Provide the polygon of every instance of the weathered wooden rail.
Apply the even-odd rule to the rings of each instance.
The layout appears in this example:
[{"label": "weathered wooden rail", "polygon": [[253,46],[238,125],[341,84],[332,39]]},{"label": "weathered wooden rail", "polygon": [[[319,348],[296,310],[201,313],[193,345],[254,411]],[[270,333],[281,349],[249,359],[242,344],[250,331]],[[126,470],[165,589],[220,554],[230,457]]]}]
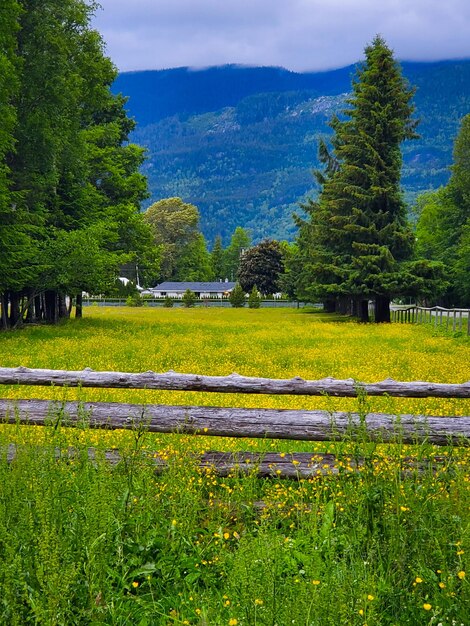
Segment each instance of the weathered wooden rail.
[{"label": "weathered wooden rail", "polygon": [[[167,433],[186,433],[209,436],[267,438],[314,441],[361,440],[389,443],[398,441],[413,444],[425,441],[435,445],[468,445],[470,441],[470,416],[392,415],[388,414],[315,410],[264,409],[115,403],[109,402],[63,402],[29,399],[25,400],[0,400],[0,419],[5,423],[17,423],[33,425],[56,423],[71,427],[86,424],[91,428],[114,429],[130,429],[143,428],[150,432]],[[11,385],[146,389],[151,390],[200,391],[220,393],[279,394],[311,396],[363,397],[383,395],[414,398],[432,397],[470,399],[470,381],[462,384],[444,384],[420,381],[402,382],[389,379],[375,383],[359,383],[353,379],[341,380],[330,378],[313,381],[296,378],[286,380],[246,377],[235,374],[223,377],[187,374],[147,372],[143,373],[97,372],[87,368],[81,372],[19,368],[0,368],[0,384]],[[300,456],[286,466],[278,456],[278,465],[264,464],[261,475],[308,476],[319,469]],[[220,471],[239,464],[239,457],[233,454],[230,459],[214,451]],[[240,456],[246,459],[248,453],[240,452]],[[207,464],[207,460],[201,459],[202,465]]]},{"label": "weathered wooden rail", "polygon": [[234,393],[284,395],[355,397],[359,395],[404,397],[415,398],[431,397],[450,398],[470,398],[470,381],[462,384],[447,384],[417,381],[413,382],[401,382],[390,379],[375,383],[362,383],[352,379],[339,380],[330,377],[312,381],[296,377],[289,379],[273,379],[242,376],[236,373],[226,376],[211,376],[177,373],[171,370],[164,373],[149,371],[142,373],[95,371],[89,368],[79,371],[18,368],[0,368],[0,385],[57,386],[66,387],[113,388],[183,391],[198,391],[222,393]]}]

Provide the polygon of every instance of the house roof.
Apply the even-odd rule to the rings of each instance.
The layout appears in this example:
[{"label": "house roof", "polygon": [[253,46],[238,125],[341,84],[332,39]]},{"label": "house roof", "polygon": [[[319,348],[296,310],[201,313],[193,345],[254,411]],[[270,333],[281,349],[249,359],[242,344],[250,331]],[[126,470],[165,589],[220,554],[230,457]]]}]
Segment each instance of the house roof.
[{"label": "house roof", "polygon": [[189,289],[194,292],[224,292],[232,290],[235,286],[236,282],[164,282],[151,289],[154,291],[175,291],[185,291]]}]

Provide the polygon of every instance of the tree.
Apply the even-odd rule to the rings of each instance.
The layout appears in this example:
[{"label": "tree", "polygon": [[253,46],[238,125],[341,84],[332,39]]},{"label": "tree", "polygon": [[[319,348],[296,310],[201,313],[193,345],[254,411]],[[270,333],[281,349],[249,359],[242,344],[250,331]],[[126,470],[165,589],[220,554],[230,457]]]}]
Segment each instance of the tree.
[{"label": "tree", "polygon": [[213,279],[213,273],[210,255],[208,251],[205,239],[202,233],[198,233],[195,238],[190,241],[183,249],[176,263],[175,279],[181,281],[209,281]]},{"label": "tree", "polygon": [[188,288],[184,293],[182,297],[182,302],[184,306],[184,307],[189,308],[194,306],[196,302],[197,299],[195,293]]},{"label": "tree", "polygon": [[229,301],[234,308],[240,308],[244,306],[246,300],[245,293],[239,283],[236,283],[235,287],[234,287],[229,296]]},{"label": "tree", "polygon": [[196,206],[184,202],[181,198],[173,197],[158,201],[149,207],[144,215],[145,222],[149,225],[152,231],[155,244],[161,248],[162,254],[160,273],[160,280],[181,280],[180,261],[186,256],[190,256],[188,248],[194,245],[199,236],[199,212]]},{"label": "tree", "polygon": [[279,280],[284,271],[283,257],[280,245],[277,241],[266,240],[246,251],[241,258],[238,274],[238,279],[242,288],[247,292],[251,290],[256,285],[262,294],[272,294],[279,291]]},{"label": "tree", "polygon": [[[0,27],[0,109],[2,116],[2,129],[13,130],[12,140],[0,145],[1,173],[7,175],[9,196],[1,222],[7,226],[0,236],[0,271],[5,266],[3,293],[3,310],[10,310],[9,325],[22,322],[20,301],[30,320],[37,318],[55,321],[68,311],[64,308],[65,294],[80,296],[93,274],[95,287],[107,281],[110,266],[116,272],[119,265],[128,260],[145,256],[150,232],[139,214],[140,202],[146,195],[146,179],[138,171],[144,157],[143,149],[128,142],[128,135],[135,125],[124,112],[125,98],[111,94],[110,87],[118,73],[112,63],[103,53],[103,39],[90,26],[96,4],[87,0],[44,0],[40,3],[32,0],[7,1],[2,4]],[[8,83],[2,84],[4,68],[8,71]],[[0,179],[0,203],[5,200]],[[8,28],[9,36],[4,38],[4,27]],[[74,261],[83,271],[72,268]]]},{"label": "tree", "polygon": [[261,299],[257,288],[256,285],[254,285],[249,295],[248,300],[248,304],[249,308],[253,309],[257,309],[260,308],[261,303]]},{"label": "tree", "polygon": [[14,101],[18,97],[20,81],[20,69],[16,52],[17,33],[19,28],[20,5],[14,0],[5,0],[2,4],[0,26],[0,117],[1,121],[0,142],[0,293],[1,327],[6,328],[17,323],[19,316],[19,304],[17,299],[10,300],[10,289],[14,292],[20,291],[29,280],[34,272],[34,250],[27,224],[25,213],[21,205],[21,196],[13,190],[11,180],[11,169],[7,159],[14,149],[16,128],[18,119]]},{"label": "tree", "polygon": [[360,67],[353,85],[353,94],[348,100],[349,108],[344,111],[344,118],[334,118],[331,123],[334,133],[331,155],[322,144],[320,157],[325,166],[325,174],[319,179],[321,189],[318,201],[308,203],[305,208],[308,215],[298,242],[300,247],[307,245],[311,249],[303,250],[305,262],[303,284],[311,283],[310,294],[325,300],[344,297],[354,300],[358,314],[363,321],[368,320],[367,300],[375,299],[375,318],[377,322],[390,320],[389,304],[391,298],[401,292],[401,263],[411,258],[414,238],[406,217],[406,210],[400,187],[402,158],[400,147],[403,140],[414,138],[417,121],[412,120],[413,107],[411,103],[413,91],[405,82],[391,51],[380,36],[365,48],[365,61]]},{"label": "tree", "polygon": [[460,130],[454,145],[454,163],[450,180],[447,186],[435,192],[424,194],[418,198],[417,244],[419,253],[425,258],[445,263],[450,284],[446,294],[446,304],[466,306],[470,304],[470,165],[470,114],[463,118]]},{"label": "tree", "polygon": [[224,252],[222,244],[222,239],[220,235],[218,235],[215,240],[213,248],[211,254],[211,262],[212,274],[215,280],[222,280],[227,276],[224,276]]},{"label": "tree", "polygon": [[230,280],[234,280],[237,275],[242,253],[249,248],[251,244],[251,236],[249,232],[241,227],[236,227],[231,239],[229,246],[224,250],[224,278],[228,278]]}]

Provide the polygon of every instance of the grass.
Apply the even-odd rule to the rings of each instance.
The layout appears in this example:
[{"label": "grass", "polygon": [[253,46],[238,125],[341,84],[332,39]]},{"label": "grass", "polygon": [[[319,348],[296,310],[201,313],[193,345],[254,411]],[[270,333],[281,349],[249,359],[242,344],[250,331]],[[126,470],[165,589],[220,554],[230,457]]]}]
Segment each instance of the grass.
[{"label": "grass", "polygon": [[[19,455],[12,465],[0,459],[0,624],[167,625],[171,624],[253,626],[422,625],[467,626],[470,609],[469,583],[466,574],[470,534],[469,454],[464,448],[438,450],[448,460],[436,471],[403,473],[404,457],[425,458],[437,453],[431,446],[381,446],[369,442],[324,444],[263,440],[239,440],[177,435],[153,435],[143,432],[113,432],[46,427],[40,428],[1,425],[0,448],[15,441]],[[298,375],[310,379],[332,376],[370,382],[387,378],[459,383],[469,379],[469,340],[432,335],[432,330],[409,325],[369,326],[334,321],[330,316],[293,310],[147,309],[89,309],[82,323],[71,322],[55,327],[40,326],[0,335],[0,366],[137,371],[175,371],[223,375],[231,373],[279,378]],[[338,454],[340,474],[297,481],[261,480],[254,476],[222,478],[197,468],[192,453],[210,449],[228,450],[329,451]],[[2,397],[21,397],[288,408],[356,409],[356,402],[349,399],[111,390],[10,387],[3,388]],[[367,409],[440,415],[470,415],[468,400],[367,398]],[[169,469],[158,475],[140,457],[143,449],[155,449],[169,459]],[[99,452],[112,446],[122,449],[125,461],[111,468]],[[361,473],[347,472],[348,458],[362,456],[367,460]],[[57,459],[55,451],[73,445],[79,455]],[[90,445],[98,449],[97,461],[91,464],[85,452]]]}]

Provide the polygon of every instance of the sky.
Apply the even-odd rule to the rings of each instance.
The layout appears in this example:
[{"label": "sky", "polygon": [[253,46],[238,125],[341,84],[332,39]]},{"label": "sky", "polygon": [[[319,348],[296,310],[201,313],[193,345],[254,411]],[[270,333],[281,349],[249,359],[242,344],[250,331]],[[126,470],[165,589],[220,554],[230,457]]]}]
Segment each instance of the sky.
[{"label": "sky", "polygon": [[364,47],[377,34],[381,34],[400,60],[432,60],[470,58],[470,0],[100,0],[101,7],[93,25],[101,32],[106,44],[106,51],[120,71],[169,68],[185,66],[199,68],[230,63],[248,65],[281,66],[294,71],[317,71],[345,66],[361,59]]}]

